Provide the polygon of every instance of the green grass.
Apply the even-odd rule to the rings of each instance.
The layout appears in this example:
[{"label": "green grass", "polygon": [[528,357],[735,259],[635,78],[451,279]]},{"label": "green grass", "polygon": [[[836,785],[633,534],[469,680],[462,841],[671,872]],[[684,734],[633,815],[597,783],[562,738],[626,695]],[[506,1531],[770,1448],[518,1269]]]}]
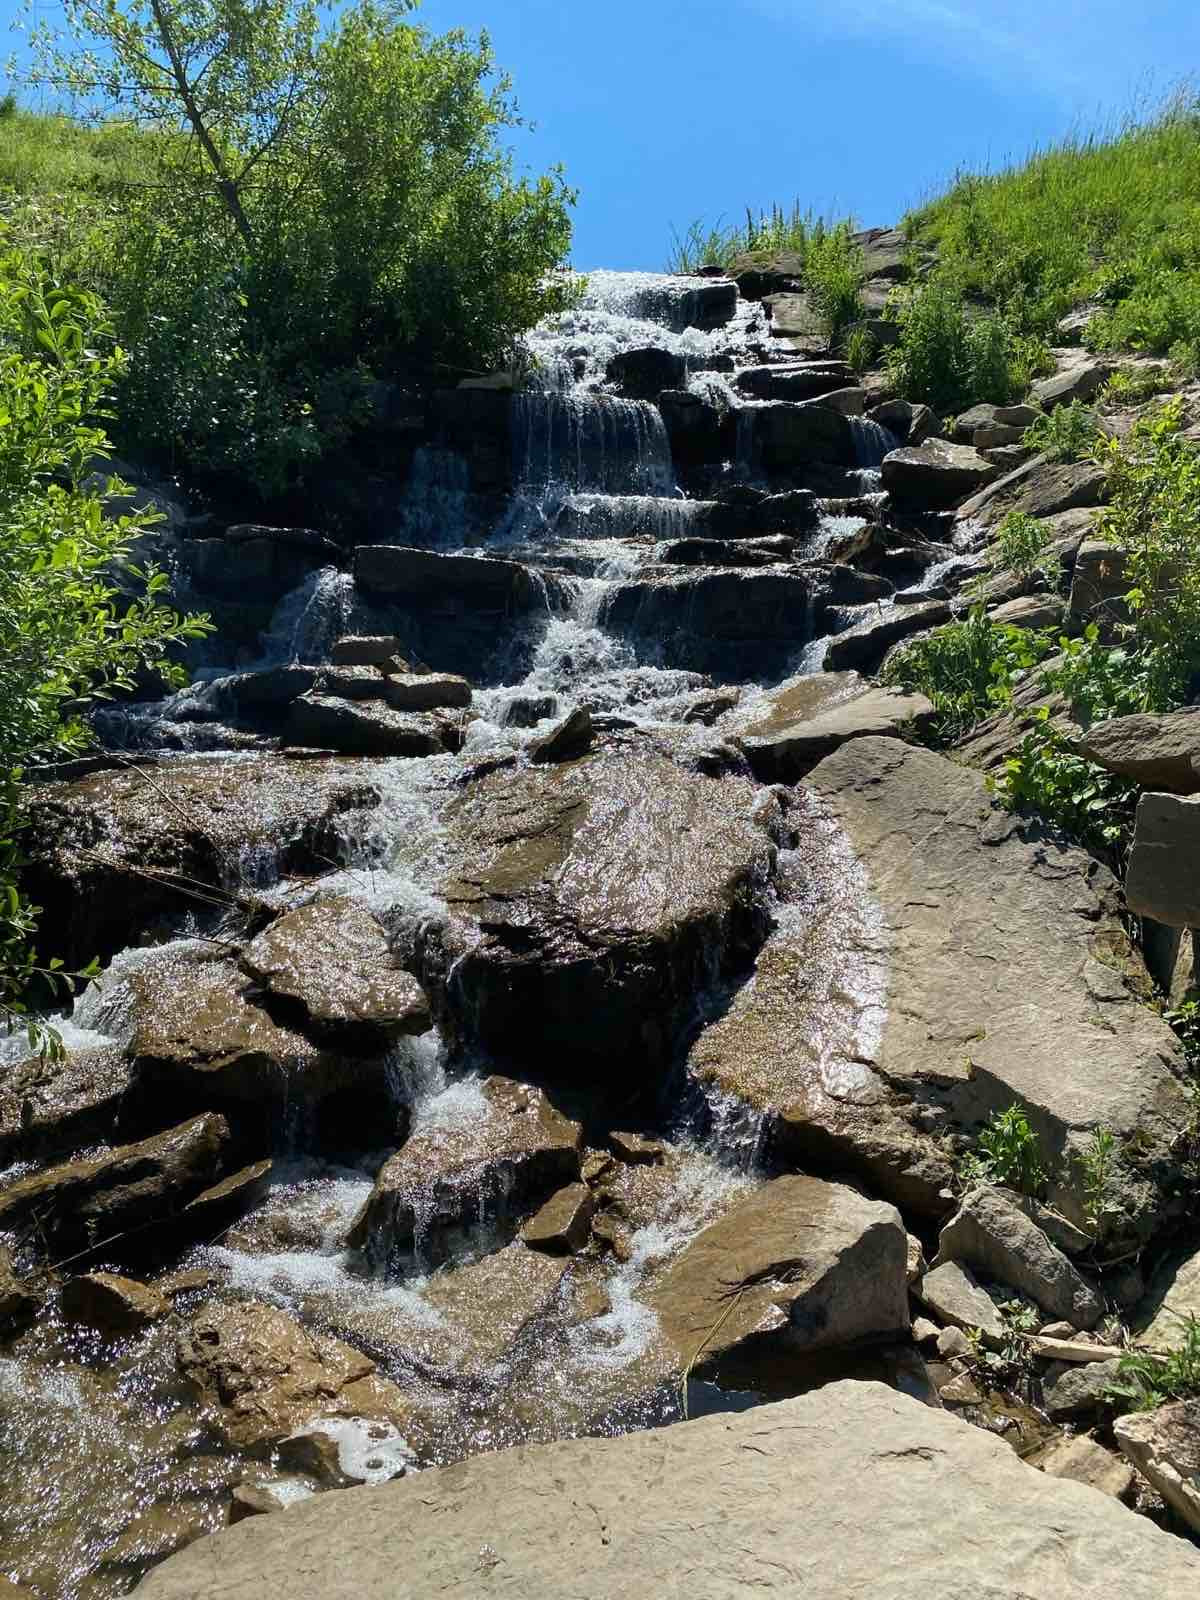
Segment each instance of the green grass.
[{"label": "green grass", "polygon": [[796,200],[789,209],[776,205],[768,212],[756,212],[747,206],[744,223],[729,224],[721,217],[713,225],[702,219],[695,221],[682,233],[672,228],[673,245],[669,253],[666,271],[692,274],[704,266],[730,267],[736,258],[747,253],[773,254],[788,251],[806,259],[811,249],[832,233],[853,231],[852,220],[839,223],[820,217]]},{"label": "green grass", "polygon": [[1093,348],[1142,350],[1159,353],[1200,348],[1200,117],[1194,96],[1180,97],[1146,123],[1130,122],[1090,135],[1073,137],[1001,172],[960,177],[944,195],[905,219],[910,236],[939,248],[943,267],[965,291],[994,303],[1019,331],[1046,337],[1069,309],[1093,299],[1103,307],[1088,330]]},{"label": "green grass", "polygon": [[107,122],[95,127],[84,126],[65,116],[18,110],[9,101],[0,103],[0,198],[11,203],[13,199],[70,195],[111,195],[145,177],[144,152],[148,134],[129,123]]},{"label": "green grass", "polygon": [[1050,461],[1063,463],[1080,461],[1093,452],[1101,437],[1099,423],[1095,413],[1077,400],[1039,418],[1025,430],[1024,445],[1046,455]]}]

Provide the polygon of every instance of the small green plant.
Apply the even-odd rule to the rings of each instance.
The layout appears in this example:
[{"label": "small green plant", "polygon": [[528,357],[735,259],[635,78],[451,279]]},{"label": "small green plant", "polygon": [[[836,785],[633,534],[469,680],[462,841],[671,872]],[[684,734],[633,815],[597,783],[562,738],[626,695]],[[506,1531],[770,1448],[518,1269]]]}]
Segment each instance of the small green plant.
[{"label": "small green plant", "polygon": [[1048,1179],[1042,1158],[1040,1141],[1020,1103],[1015,1103],[1005,1111],[994,1114],[978,1137],[976,1150],[962,1159],[959,1166],[959,1177],[965,1188],[985,1183],[1000,1185],[1034,1197],[1042,1192]]},{"label": "small green plant", "polygon": [[869,370],[876,358],[878,351],[878,343],[874,335],[867,327],[855,326],[848,331],[843,342],[843,355],[848,365],[860,375]]},{"label": "small green plant", "polygon": [[978,402],[1006,403],[1018,397],[1027,386],[1027,351],[1017,352],[1010,329],[1001,316],[970,309],[960,289],[946,278],[934,278],[894,305],[890,313],[899,324],[899,337],[888,356],[889,367],[899,391],[909,400],[925,402],[942,415],[961,411]]},{"label": "small green plant", "polygon": [[1164,368],[1157,366],[1122,368],[1113,373],[1103,389],[1101,398],[1105,404],[1116,407],[1132,407],[1137,406],[1172,387],[1171,375]]},{"label": "small green plant", "polygon": [[862,315],[861,286],[863,279],[863,256],[858,244],[851,238],[848,226],[844,225],[813,238],[809,246],[805,266],[805,278],[809,299],[828,333],[834,348],[841,342],[846,332]]},{"label": "small green plant", "polygon": [[927,695],[937,710],[936,735],[945,742],[962,737],[981,721],[1011,705],[1014,684],[1050,652],[1050,641],[1038,633],[990,622],[982,605],[976,605],[965,620],[946,625],[895,654],[882,672],[882,681]]},{"label": "small green plant", "polygon": [[776,204],[768,211],[757,211],[747,206],[744,224],[727,224],[722,216],[714,225],[700,218],[694,221],[681,233],[672,227],[672,247],[668,256],[667,271],[690,274],[705,266],[730,267],[738,256],[753,252],[794,254],[805,259],[811,245],[825,236],[832,226],[795,200],[789,209]]},{"label": "small green plant", "polygon": [[1120,852],[1129,837],[1138,792],[1136,786],[1077,755],[1062,732],[1054,725],[1046,707],[1041,707],[1016,750],[992,782],[993,791],[1009,810],[1035,814],[1090,848],[1103,852]]},{"label": "small green plant", "polygon": [[1165,1019],[1178,1035],[1185,1059],[1191,1071],[1200,1071],[1200,1000],[1188,999],[1165,1014]]},{"label": "small green plant", "polygon": [[1050,572],[1045,553],[1051,540],[1050,532],[1043,521],[1026,513],[1013,511],[1007,514],[998,527],[996,537],[998,566],[1021,577],[1029,577],[1038,572]]},{"label": "small green plant", "polygon": [[1084,1215],[1094,1236],[1099,1234],[1106,1208],[1105,1204],[1108,1186],[1119,1157],[1116,1135],[1109,1128],[1102,1126],[1097,1128],[1087,1149],[1076,1153],[1075,1160],[1079,1175],[1084,1201]]},{"label": "small green plant", "polygon": [[1039,418],[1025,430],[1024,442],[1028,447],[1044,454],[1052,461],[1065,463],[1082,460],[1093,451],[1100,437],[1099,423],[1094,413],[1076,400]]},{"label": "small green plant", "polygon": [[1109,1388],[1108,1394],[1134,1410],[1147,1411],[1176,1400],[1190,1399],[1200,1394],[1200,1317],[1191,1315],[1180,1319],[1183,1324],[1183,1335],[1180,1344],[1167,1354],[1159,1355],[1137,1350],[1121,1358],[1117,1379]]}]

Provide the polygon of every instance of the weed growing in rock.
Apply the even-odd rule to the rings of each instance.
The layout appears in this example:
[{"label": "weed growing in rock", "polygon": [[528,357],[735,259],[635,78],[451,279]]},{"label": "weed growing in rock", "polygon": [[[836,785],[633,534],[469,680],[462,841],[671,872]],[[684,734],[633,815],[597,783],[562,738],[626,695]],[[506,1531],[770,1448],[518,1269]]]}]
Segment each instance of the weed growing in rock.
[{"label": "weed growing in rock", "polygon": [[869,329],[859,326],[850,329],[843,343],[843,356],[849,366],[858,374],[866,372],[872,365],[876,357],[878,348],[876,339]]},{"label": "weed growing in rock", "polygon": [[962,1159],[959,1166],[959,1179],[967,1188],[983,1183],[1002,1185],[1035,1198],[1045,1187],[1047,1174],[1042,1157],[1040,1141],[1022,1107],[1016,1103],[1003,1112],[994,1113],[978,1137],[976,1150]]},{"label": "weed growing in rock", "polygon": [[1024,442],[1027,446],[1044,454],[1052,461],[1065,463],[1081,460],[1091,453],[1100,439],[1100,429],[1096,414],[1077,400],[1039,418],[1025,430]]},{"label": "weed growing in rock", "polygon": [[727,224],[722,217],[713,225],[701,219],[692,222],[682,234],[672,228],[673,243],[665,269],[669,272],[693,274],[705,266],[730,267],[738,256],[753,252],[794,254],[805,259],[811,246],[832,230],[832,225],[801,206],[798,198],[789,209],[775,204],[769,212],[756,212],[747,206],[744,224]]},{"label": "weed growing in rock", "polygon": [[996,538],[998,566],[1021,577],[1029,577],[1040,571],[1048,571],[1049,564],[1044,557],[1050,539],[1048,529],[1042,520],[1024,513],[1014,511],[1009,513],[998,526]]},{"label": "weed growing in rock", "polygon": [[1172,379],[1170,373],[1162,367],[1148,366],[1144,367],[1119,369],[1108,381],[1102,393],[1102,398],[1109,406],[1137,406],[1172,387]]},{"label": "weed growing in rock", "polygon": [[1138,792],[1136,785],[1099,767],[1076,754],[1065,736],[1053,723],[1046,707],[1037,711],[1034,724],[991,784],[996,795],[1010,810],[1034,813],[1090,848],[1103,852],[1121,851],[1129,836]]},{"label": "weed growing in rock", "polygon": [[1101,1126],[1094,1131],[1089,1148],[1076,1154],[1075,1161],[1078,1170],[1084,1201],[1084,1214],[1093,1235],[1098,1235],[1105,1212],[1105,1203],[1108,1186],[1119,1157],[1116,1135],[1108,1128]]},{"label": "weed growing in rock", "polygon": [[1165,1014],[1165,1019],[1178,1035],[1186,1062],[1193,1072],[1200,1072],[1200,1001],[1190,998]]},{"label": "weed growing in rock", "polygon": [[860,293],[863,276],[862,254],[845,225],[812,239],[805,262],[805,277],[809,298],[829,335],[831,345],[837,347],[847,330],[862,314]]},{"label": "weed growing in rock", "polygon": [[1172,1401],[1192,1398],[1200,1394],[1200,1318],[1192,1315],[1180,1319],[1183,1325],[1183,1337],[1179,1346],[1163,1356],[1137,1351],[1122,1358],[1117,1378],[1108,1391],[1113,1398],[1125,1402],[1127,1409],[1149,1411]]},{"label": "weed growing in rock", "polygon": [[894,305],[890,313],[899,324],[899,339],[888,354],[888,363],[898,389],[907,399],[925,402],[942,415],[960,412],[979,402],[1004,404],[1023,395],[1042,360],[1041,346],[1015,336],[1007,321],[993,313],[981,314],[965,300],[960,288],[945,275],[931,280]]},{"label": "weed growing in rock", "polygon": [[882,674],[883,681],[929,696],[937,712],[936,735],[949,742],[966,734],[981,721],[1011,705],[1014,683],[1048,655],[1051,644],[1041,635],[1009,625],[990,623],[983,606],[978,604],[964,621],[948,624],[893,655]]}]

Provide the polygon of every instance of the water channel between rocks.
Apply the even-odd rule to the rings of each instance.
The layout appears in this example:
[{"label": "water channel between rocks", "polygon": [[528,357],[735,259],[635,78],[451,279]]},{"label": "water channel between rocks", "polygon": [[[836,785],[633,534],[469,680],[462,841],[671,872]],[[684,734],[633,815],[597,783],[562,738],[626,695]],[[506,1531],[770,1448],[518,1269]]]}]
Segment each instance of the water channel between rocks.
[{"label": "water channel between rocks", "polygon": [[[410,1403],[406,1428],[342,1426],[343,1455],[365,1482],[515,1442],[643,1426],[804,1386],[805,1377],[766,1369],[748,1390],[691,1381],[664,1346],[650,1291],[683,1247],[766,1179],[764,1114],[684,1073],[695,1031],[746,987],[752,953],[727,969],[715,949],[700,964],[691,1015],[677,1017],[660,1084],[592,1084],[581,1071],[548,1085],[531,1013],[528,1081],[583,1127],[584,1155],[605,1195],[609,1249],[583,1256],[539,1254],[518,1241],[524,1206],[490,1080],[522,1078],[519,1051],[494,1060],[485,1048],[433,1030],[390,1046],[363,1072],[385,1084],[349,1148],[328,1149],[301,1097],[284,1094],[273,1114],[271,1185],[251,1211],[175,1263],[177,1315],[209,1302],[252,1300],[281,1308],[371,1357]],[[745,718],[767,684],[822,665],[815,607],[807,633],[740,658],[737,639],[705,640],[705,604],[687,593],[688,567],[662,565],[664,546],[709,533],[718,502],[680,493],[660,411],[598,387],[614,354],[650,347],[685,358],[691,391],[720,399],[769,339],[762,308],[744,304],[713,329],[695,326],[703,283],[598,273],[580,307],[530,339],[546,388],[520,394],[515,407],[520,488],[489,536],[456,525],[467,498],[460,462],[435,452],[421,456],[409,500],[398,510],[395,543],[517,560],[542,586],[544,602],[481,647],[459,753],[359,762],[381,803],[338,816],[329,871],[317,878],[280,875],[281,851],[260,844],[227,861],[227,888],[251,887],[273,911],[337,895],[370,908],[400,950],[425,948],[451,918],[444,887],[457,862],[445,818],[466,774],[525,760],[529,746],[575,707],[586,706],[606,739],[631,741],[694,773],[709,771],[730,708]],[[230,1487],[244,1475],[280,1478],[269,1455],[252,1462],[223,1442],[177,1372],[174,1320],[113,1344],[69,1325],[52,1309],[0,1362],[0,1570],[58,1600],[126,1593],[150,1563],[225,1516]],[[752,882],[763,936],[784,941],[820,924],[808,954],[808,993],[825,999],[812,1049],[825,1085],[853,1100],[883,1025],[887,1001],[887,932],[847,838],[817,810],[774,827],[770,869]],[[67,1050],[131,1049],[149,990],[174,996],[228,935],[201,909],[176,921],[171,941],[124,949],[63,1025]],[[333,566],[315,573],[281,603],[254,665],[321,664],[340,635],[405,632],[396,610]],[[163,703],[115,709],[102,720],[107,741],[196,761],[253,763],[222,742],[220,639],[191,688]],[[414,1179],[412,1233],[372,1251],[349,1243],[382,1164],[401,1147],[461,1152],[438,1179]],[[872,493],[890,435],[854,418],[861,453],[847,490]],[[813,561],[866,526],[863,516],[823,513],[805,536],[803,556]],[[742,422],[727,475],[731,485],[754,477],[753,428]],[[605,1140],[623,1128],[654,1141],[636,1161],[613,1161]],[[630,599],[630,581],[661,572],[678,579],[678,592],[661,588]],[[610,822],[619,837],[635,814],[616,808]],[[623,836],[630,862],[653,844]]]}]

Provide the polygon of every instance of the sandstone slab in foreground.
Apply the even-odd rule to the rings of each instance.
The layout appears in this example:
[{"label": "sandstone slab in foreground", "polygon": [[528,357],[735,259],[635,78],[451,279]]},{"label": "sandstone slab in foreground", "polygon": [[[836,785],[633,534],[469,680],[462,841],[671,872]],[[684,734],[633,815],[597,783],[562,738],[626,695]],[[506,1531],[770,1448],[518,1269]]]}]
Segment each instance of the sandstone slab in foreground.
[{"label": "sandstone slab in foreground", "polygon": [[488,1455],[384,1487],[313,1499],[280,1516],[254,1518],[190,1546],[154,1572],[138,1591],[147,1600],[257,1600],[276,1591],[296,1600],[421,1600],[431,1595],[511,1597],[523,1600],[619,1600],[675,1594],[693,1600],[735,1600],[753,1592],[818,1600],[910,1600],[915,1593],[947,1600],[1083,1600],[1120,1592],[1123,1600],[1192,1600],[1200,1583],[1200,1553],[1089,1488],[1036,1473],[999,1439],[878,1385],[846,1382],[777,1405],[612,1440],[585,1439]]}]

